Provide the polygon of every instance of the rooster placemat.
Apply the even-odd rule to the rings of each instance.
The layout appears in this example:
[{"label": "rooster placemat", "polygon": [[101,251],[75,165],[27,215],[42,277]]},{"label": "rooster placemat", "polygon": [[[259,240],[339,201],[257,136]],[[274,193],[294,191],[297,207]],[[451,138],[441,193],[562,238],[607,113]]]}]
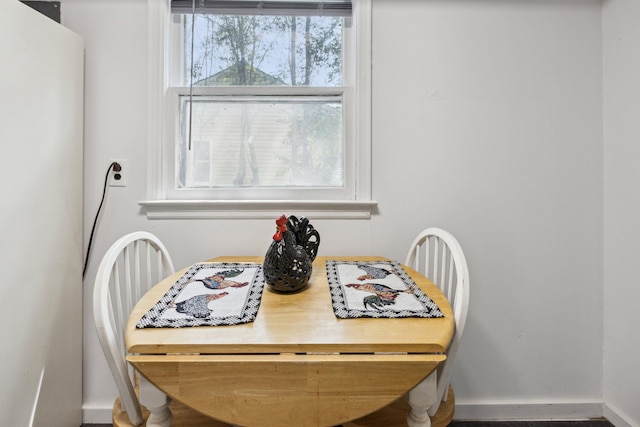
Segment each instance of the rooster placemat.
[{"label": "rooster placemat", "polygon": [[382,318],[417,317],[432,318],[445,316],[438,307],[415,283],[398,262],[392,261],[359,262],[355,261],[339,261],[327,260],[326,267],[328,280],[331,292],[334,312],[337,318],[357,318],[361,317]]},{"label": "rooster placemat", "polygon": [[156,305],[143,316],[135,327],[140,328],[211,326],[234,325],[254,321],[260,305],[264,284],[263,270],[261,264],[227,263],[200,263],[192,266],[167,292]]}]

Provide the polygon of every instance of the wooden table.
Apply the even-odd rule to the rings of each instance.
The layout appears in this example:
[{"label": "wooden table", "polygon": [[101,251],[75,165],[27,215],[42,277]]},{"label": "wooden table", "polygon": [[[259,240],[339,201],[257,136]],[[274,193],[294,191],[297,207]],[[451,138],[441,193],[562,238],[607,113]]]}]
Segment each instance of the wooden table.
[{"label": "wooden table", "polygon": [[[293,294],[277,294],[265,286],[259,311],[254,322],[235,326],[181,328],[136,329],[135,324],[188,269],[183,270],[159,283],[142,298],[132,311],[126,330],[126,344],[130,354],[127,358],[143,376],[166,394],[207,415],[226,422],[253,427],[317,427],[332,426],[361,417],[389,404],[420,384],[423,390],[416,393],[416,399],[425,397],[435,384],[434,380],[423,381],[443,360],[455,327],[451,308],[445,297],[431,281],[408,267],[403,267],[416,283],[439,306],[445,318],[359,319],[337,319],[333,312],[325,265],[326,259],[373,261],[386,259],[379,257],[319,257],[315,260],[310,284],[304,291]],[[262,263],[262,257],[219,257],[209,261]],[[417,413],[407,419],[411,426],[429,426],[423,414]],[[430,402],[415,402],[414,410],[428,406]]]}]

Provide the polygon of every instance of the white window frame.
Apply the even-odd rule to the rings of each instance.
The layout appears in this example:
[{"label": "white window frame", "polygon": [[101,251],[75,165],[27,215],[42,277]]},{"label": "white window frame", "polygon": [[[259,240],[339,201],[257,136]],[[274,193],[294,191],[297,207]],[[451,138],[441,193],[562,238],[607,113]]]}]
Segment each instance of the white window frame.
[{"label": "white window frame", "polygon": [[[345,142],[345,148],[352,147],[353,151],[347,154],[345,165],[350,183],[354,186],[336,194],[313,195],[314,191],[296,189],[290,198],[272,200],[259,198],[260,189],[232,189],[225,198],[213,200],[206,198],[203,192],[182,189],[175,191],[175,154],[170,151],[175,146],[175,142],[165,143],[167,137],[172,142],[176,136],[178,114],[175,109],[178,94],[184,92],[184,88],[167,91],[170,62],[166,50],[166,43],[169,39],[170,6],[168,0],[148,0],[148,140],[149,178],[147,187],[148,199],[138,203],[145,208],[148,219],[257,218],[270,218],[286,213],[299,213],[311,218],[331,219],[335,218],[368,219],[377,204],[371,197],[371,0],[353,0],[353,23],[355,27],[355,41],[345,40],[346,44],[354,41],[356,52],[356,75],[351,78],[356,84],[345,93],[345,97],[352,97],[345,102],[353,102],[352,115],[345,119],[345,135],[354,142]],[[213,93],[229,88],[205,88]]]}]

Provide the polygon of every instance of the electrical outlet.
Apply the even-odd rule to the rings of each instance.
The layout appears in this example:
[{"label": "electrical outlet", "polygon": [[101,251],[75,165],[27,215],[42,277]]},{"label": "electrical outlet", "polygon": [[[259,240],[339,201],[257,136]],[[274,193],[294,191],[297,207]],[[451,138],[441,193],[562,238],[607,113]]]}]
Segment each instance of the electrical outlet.
[{"label": "electrical outlet", "polygon": [[128,173],[127,164],[127,160],[119,159],[112,159],[111,162],[116,163],[120,166],[119,170],[115,170],[119,168],[115,166],[111,168],[109,178],[109,186],[116,187],[123,187],[127,186],[127,177]]}]

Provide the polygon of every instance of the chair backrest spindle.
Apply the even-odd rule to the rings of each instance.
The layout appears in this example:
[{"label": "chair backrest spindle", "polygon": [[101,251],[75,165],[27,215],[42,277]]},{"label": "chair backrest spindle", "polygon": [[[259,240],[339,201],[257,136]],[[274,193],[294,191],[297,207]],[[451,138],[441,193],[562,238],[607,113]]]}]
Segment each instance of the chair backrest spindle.
[{"label": "chair backrest spindle", "polygon": [[140,298],[140,293],[139,289],[141,289],[143,279],[141,275],[141,252],[146,246],[144,242],[136,241],[133,248],[132,267],[132,281],[130,290],[131,292],[131,300],[129,301],[130,305],[129,312]]},{"label": "chair backrest spindle", "polygon": [[[454,267],[455,263],[454,263],[453,259],[449,259],[449,270],[447,284],[447,297],[449,301],[453,301],[454,296],[452,292],[454,288],[454,280],[456,275],[455,274]],[[450,257],[451,258],[451,254]]]}]

